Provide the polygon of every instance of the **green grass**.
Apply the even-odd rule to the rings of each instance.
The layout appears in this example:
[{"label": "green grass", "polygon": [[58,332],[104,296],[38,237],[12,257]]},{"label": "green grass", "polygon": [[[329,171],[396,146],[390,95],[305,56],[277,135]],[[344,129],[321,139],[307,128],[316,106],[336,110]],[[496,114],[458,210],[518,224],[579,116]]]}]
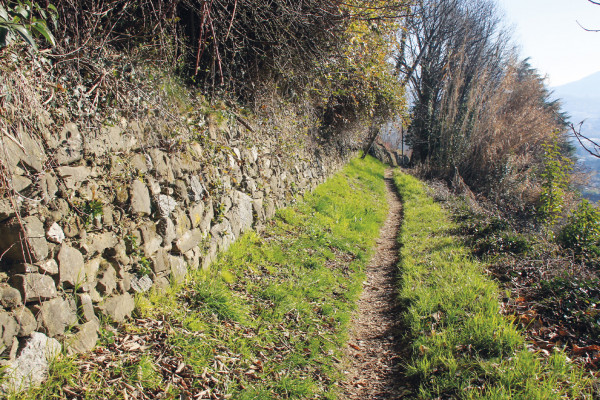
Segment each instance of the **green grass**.
[{"label": "green grass", "polygon": [[[214,355],[220,352],[240,360],[233,368],[248,370],[260,360],[261,369],[252,374],[233,374],[223,389],[235,398],[307,398],[327,395],[337,371],[330,355],[338,353],[345,340],[348,322],[361,288],[362,271],[384,218],[386,209],[381,165],[372,160],[362,162],[355,160],[344,170],[319,187],[294,207],[280,210],[261,238],[252,232],[244,236],[206,272],[200,272],[193,277],[193,282],[177,296],[191,307],[182,315],[170,306],[163,307],[164,299],[151,299],[151,305],[143,308],[147,314],[168,314],[181,322],[186,330],[201,332],[204,336],[199,341],[177,335],[172,338],[174,345],[196,369],[211,368]],[[342,255],[348,258],[348,264],[336,259]],[[315,381],[312,377],[330,377],[322,381]]]},{"label": "green grass", "polygon": [[418,399],[445,398],[488,399],[537,399],[592,398],[590,381],[582,370],[571,363],[563,353],[556,351],[547,358],[527,350],[525,341],[514,325],[500,314],[497,285],[485,275],[484,266],[470,257],[470,252],[453,233],[457,231],[446,212],[427,195],[423,186],[416,178],[398,172],[394,178],[404,204],[404,220],[400,236],[401,250],[399,267],[401,271],[400,296],[407,308],[404,319],[412,341],[412,359],[407,362],[406,373],[418,386]]},{"label": "green grass", "polygon": [[[166,321],[172,328],[166,339],[164,356],[180,359],[197,377],[190,392],[209,385],[215,393],[235,399],[284,399],[337,398],[335,381],[343,377],[335,359],[341,359],[350,320],[364,280],[363,270],[372,253],[379,230],[387,214],[383,176],[384,166],[372,158],[353,160],[340,172],[298,201],[295,206],[279,210],[260,236],[252,231],[244,235],[206,271],[193,272],[182,286],[171,288],[162,294],[154,292],[137,298],[137,312],[140,317]],[[67,359],[58,363],[48,385],[29,394],[31,398],[41,399],[60,398],[62,385],[88,387],[86,398],[124,398],[119,384],[110,385],[100,371],[76,372]],[[117,361],[112,376],[122,373],[124,382],[133,387],[141,386],[150,393],[164,392],[165,398],[178,398],[183,392],[175,385],[166,390],[168,377],[158,374],[156,354],[149,352],[134,362]],[[101,341],[108,346],[114,338],[108,332]],[[125,330],[134,335],[140,328],[130,324]]]}]

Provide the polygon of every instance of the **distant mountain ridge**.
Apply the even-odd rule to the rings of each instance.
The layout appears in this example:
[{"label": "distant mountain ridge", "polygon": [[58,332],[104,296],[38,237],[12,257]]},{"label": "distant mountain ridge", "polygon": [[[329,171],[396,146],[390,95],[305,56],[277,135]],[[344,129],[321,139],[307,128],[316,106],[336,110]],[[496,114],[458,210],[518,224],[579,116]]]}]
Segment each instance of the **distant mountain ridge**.
[{"label": "distant mountain ridge", "polygon": [[[552,88],[554,97],[561,100],[562,108],[570,117],[570,121],[577,126],[582,121],[581,133],[589,138],[600,139],[600,71],[580,80]],[[573,144],[575,145],[580,162],[579,164],[582,171],[588,171],[590,174],[590,182],[580,188],[584,197],[594,201],[600,201],[600,173],[600,159],[589,155],[573,138]]]},{"label": "distant mountain ridge", "polygon": [[600,99],[600,71],[576,81],[552,88],[556,93],[562,96],[584,98],[596,98]]},{"label": "distant mountain ridge", "polygon": [[588,136],[600,137],[600,71],[599,71],[580,80],[552,88],[555,97],[560,99],[564,110],[571,116],[570,120],[576,125],[583,121],[582,133]]}]

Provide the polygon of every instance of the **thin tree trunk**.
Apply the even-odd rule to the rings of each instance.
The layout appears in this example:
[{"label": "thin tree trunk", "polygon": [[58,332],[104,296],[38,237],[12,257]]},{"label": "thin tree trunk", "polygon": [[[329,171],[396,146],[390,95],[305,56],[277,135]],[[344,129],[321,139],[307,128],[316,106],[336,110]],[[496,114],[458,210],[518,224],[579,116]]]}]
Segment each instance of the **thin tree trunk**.
[{"label": "thin tree trunk", "polygon": [[374,122],[369,129],[370,131],[369,140],[366,147],[365,146],[363,154],[361,158],[362,159],[364,159],[370,150],[378,135],[380,131],[378,127]]}]

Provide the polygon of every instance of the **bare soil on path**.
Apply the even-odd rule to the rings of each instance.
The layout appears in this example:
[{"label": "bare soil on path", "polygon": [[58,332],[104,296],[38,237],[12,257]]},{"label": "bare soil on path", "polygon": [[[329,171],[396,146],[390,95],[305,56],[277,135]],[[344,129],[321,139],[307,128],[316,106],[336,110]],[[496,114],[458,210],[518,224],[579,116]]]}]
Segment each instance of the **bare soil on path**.
[{"label": "bare soil on path", "polygon": [[403,383],[401,363],[402,353],[406,351],[402,338],[403,334],[400,320],[401,310],[397,300],[397,284],[398,244],[397,240],[402,218],[401,210],[402,206],[392,179],[392,170],[386,170],[385,175],[389,213],[377,243],[378,247],[366,271],[367,279],[364,285],[364,289],[358,304],[358,313],[353,320],[349,343],[346,352],[347,367],[345,372],[346,380],[342,385],[343,399],[362,400],[362,399],[377,400],[400,399],[411,392]]}]

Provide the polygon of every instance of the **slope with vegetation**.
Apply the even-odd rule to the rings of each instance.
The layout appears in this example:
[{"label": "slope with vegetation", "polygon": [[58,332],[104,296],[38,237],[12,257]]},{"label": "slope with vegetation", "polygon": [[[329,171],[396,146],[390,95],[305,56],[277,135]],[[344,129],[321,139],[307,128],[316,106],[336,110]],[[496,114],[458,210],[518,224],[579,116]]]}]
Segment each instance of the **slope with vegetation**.
[{"label": "slope with vegetation", "polygon": [[404,220],[401,233],[400,296],[407,306],[405,319],[413,355],[406,368],[407,377],[415,379],[418,385],[418,397],[423,399],[440,398],[478,398],[495,399],[592,398],[591,380],[584,370],[573,364],[565,352],[558,347],[547,353],[533,352],[515,324],[501,314],[498,285],[486,273],[484,264],[476,260],[457,232],[458,226],[450,217],[426,192],[426,187],[412,176],[397,173],[395,180],[404,203]]},{"label": "slope with vegetation", "polygon": [[[414,99],[407,139],[413,150],[413,173],[434,183],[438,196],[453,212],[461,236],[472,249],[473,256],[480,258],[504,291],[501,311],[523,329],[531,349],[548,354],[559,348],[596,376],[600,357],[598,337],[598,228],[600,222],[597,206],[581,199],[575,188],[581,177],[573,172],[573,149],[569,144],[566,117],[561,111],[559,102],[552,100],[543,78],[524,60],[519,59],[492,1],[431,0],[420,3],[413,8],[420,17],[408,20],[398,65],[408,74],[410,91]],[[450,201],[448,189],[462,196],[461,202]]]},{"label": "slope with vegetation", "polygon": [[152,86],[143,83],[160,71],[161,79],[178,79],[197,89],[212,102],[238,102],[256,112],[267,111],[286,102],[294,110],[304,113],[312,125],[311,139],[345,134],[375,117],[383,121],[403,106],[403,89],[387,61],[397,44],[395,36],[400,20],[407,12],[406,1],[397,1],[336,3],[324,0],[299,3],[281,1],[265,2],[258,0],[205,2],[191,0],[169,1],[78,1],[60,1],[46,7],[34,2],[9,1],[2,9],[0,24],[0,46],[4,55],[13,54],[20,58],[21,39],[33,46],[51,44],[52,48],[36,53],[35,60],[23,59],[21,68],[26,70],[37,63],[49,64],[42,91],[55,87],[60,91],[74,92],[76,98],[57,96],[47,100],[47,107],[63,107],[74,100],[77,107],[68,107],[69,114],[64,117],[88,122],[121,113],[141,115],[150,111],[163,111],[152,94]]}]

